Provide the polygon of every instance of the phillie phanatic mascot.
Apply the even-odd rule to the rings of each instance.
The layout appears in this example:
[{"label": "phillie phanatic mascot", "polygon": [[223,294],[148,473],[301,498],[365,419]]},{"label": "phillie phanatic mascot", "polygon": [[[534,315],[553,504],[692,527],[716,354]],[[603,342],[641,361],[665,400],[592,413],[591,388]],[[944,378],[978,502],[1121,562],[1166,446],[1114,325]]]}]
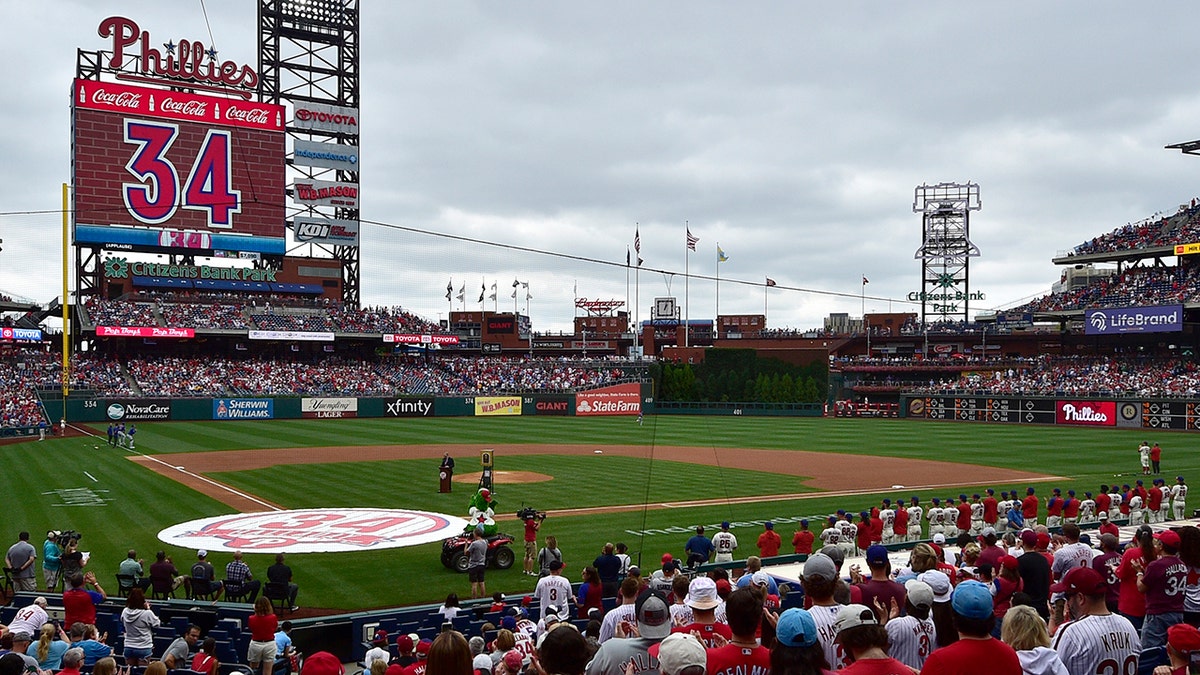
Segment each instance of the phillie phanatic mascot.
[{"label": "phillie phanatic mascot", "polygon": [[497,533],[497,526],[494,520],[494,511],[498,503],[492,498],[490,490],[481,487],[470,500],[468,512],[469,516],[468,532],[478,527],[482,528],[485,536],[489,537]]}]

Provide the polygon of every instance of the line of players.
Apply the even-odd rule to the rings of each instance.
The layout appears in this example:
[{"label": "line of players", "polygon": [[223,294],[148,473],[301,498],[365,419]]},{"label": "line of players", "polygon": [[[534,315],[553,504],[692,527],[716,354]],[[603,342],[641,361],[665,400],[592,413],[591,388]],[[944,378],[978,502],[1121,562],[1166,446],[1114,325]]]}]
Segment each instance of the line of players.
[{"label": "line of players", "polygon": [[[962,532],[978,538],[988,527],[998,534],[1036,526],[1041,504],[1034,487],[1028,487],[1022,499],[1016,490],[1001,492],[998,500],[992,487],[985,494],[959,495],[957,500],[932,498],[927,510],[917,497],[882,500],[881,506],[855,514],[842,510],[829,517],[819,537],[824,545],[837,545],[853,556],[873,543],[890,544],[922,540],[922,518],[928,523],[928,539],[934,539],[941,535],[952,542]],[[1060,488],[1054,488],[1046,503],[1046,526],[1053,528],[1067,523],[1086,524],[1102,521],[1128,519],[1130,525],[1182,520],[1185,516],[1188,487],[1181,475],[1174,485],[1167,485],[1163,479],[1154,479],[1151,489],[1145,489],[1142,479],[1132,486],[1101,485],[1099,493],[1085,492],[1081,500],[1072,489],[1064,496]]]}]

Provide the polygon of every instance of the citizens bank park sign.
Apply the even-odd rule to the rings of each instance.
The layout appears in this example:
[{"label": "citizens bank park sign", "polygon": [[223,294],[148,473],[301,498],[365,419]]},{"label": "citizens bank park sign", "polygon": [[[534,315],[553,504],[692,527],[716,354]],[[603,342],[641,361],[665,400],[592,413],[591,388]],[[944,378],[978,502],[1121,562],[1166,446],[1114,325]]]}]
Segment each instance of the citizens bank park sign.
[{"label": "citizens bank park sign", "polygon": [[166,528],[158,533],[159,540],[172,546],[221,552],[288,553],[352,552],[411,546],[435,542],[462,533],[468,522],[462,518],[431,512],[396,509],[339,509],[313,509],[225,515],[190,521]]}]

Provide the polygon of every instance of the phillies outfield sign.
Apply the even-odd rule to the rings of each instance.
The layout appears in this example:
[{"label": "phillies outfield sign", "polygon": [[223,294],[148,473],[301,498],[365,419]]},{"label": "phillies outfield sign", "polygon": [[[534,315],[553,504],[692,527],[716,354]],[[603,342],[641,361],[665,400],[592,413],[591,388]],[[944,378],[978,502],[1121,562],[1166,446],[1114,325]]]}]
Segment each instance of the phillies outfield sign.
[{"label": "phillies outfield sign", "polygon": [[403,547],[435,542],[461,533],[468,522],[461,518],[424,511],[393,509],[339,509],[312,509],[214,516],[175,525],[158,532],[158,538],[167,544],[186,548],[228,552],[283,553],[348,552]]},{"label": "phillies outfield sign", "polygon": [[1116,401],[1063,401],[1056,401],[1056,424],[1065,425],[1116,426]]},{"label": "phillies outfield sign", "polygon": [[[73,83],[73,193],[76,225],[105,228],[115,225],[148,227],[156,229],[271,237],[283,242],[285,213],[285,139],[282,106],[263,103],[127,85],[123,83],[78,79]],[[169,237],[158,239],[163,248],[184,247]]]}]

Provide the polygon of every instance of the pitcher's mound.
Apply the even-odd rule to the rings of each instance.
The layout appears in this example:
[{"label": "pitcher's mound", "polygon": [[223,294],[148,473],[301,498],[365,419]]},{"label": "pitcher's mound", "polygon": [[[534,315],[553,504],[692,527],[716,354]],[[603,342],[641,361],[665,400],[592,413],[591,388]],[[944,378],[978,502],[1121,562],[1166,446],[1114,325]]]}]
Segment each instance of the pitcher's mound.
[{"label": "pitcher's mound", "polygon": [[[493,484],[518,484],[548,481],[554,478],[545,474],[527,471],[493,471]],[[474,472],[463,474],[457,474],[451,479],[456,483],[465,483],[478,484],[482,472]]]}]

